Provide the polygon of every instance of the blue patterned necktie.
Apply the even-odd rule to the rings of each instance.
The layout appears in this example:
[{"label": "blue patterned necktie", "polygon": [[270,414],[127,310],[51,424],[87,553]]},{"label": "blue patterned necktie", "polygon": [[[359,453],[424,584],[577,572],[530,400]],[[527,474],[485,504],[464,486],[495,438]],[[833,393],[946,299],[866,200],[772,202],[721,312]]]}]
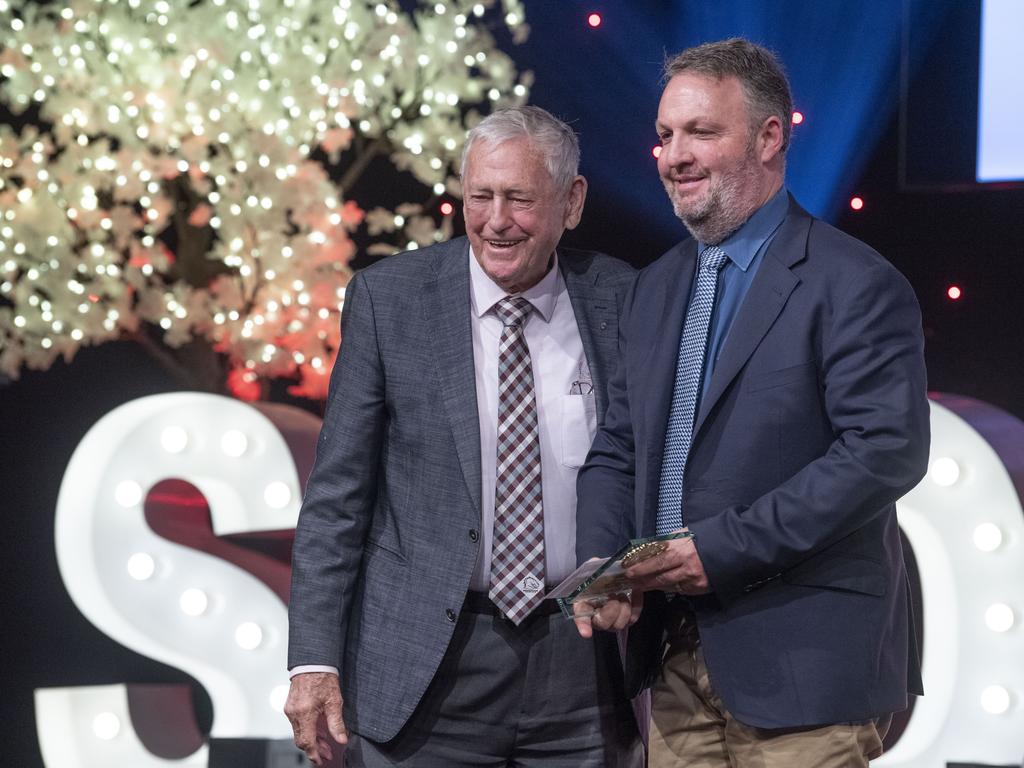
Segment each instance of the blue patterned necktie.
[{"label": "blue patterned necktie", "polygon": [[495,305],[495,311],[504,326],[499,345],[499,384],[497,446],[497,472],[489,597],[508,619],[517,625],[543,600],[545,579],[544,539],[539,432],[531,359],[524,333],[524,323],[534,307],[523,297],[506,297]]},{"label": "blue patterned necktie", "polygon": [[659,536],[683,527],[682,504],[683,476],[691,441],[695,415],[695,409],[703,378],[704,360],[710,321],[715,302],[718,275],[727,258],[727,254],[716,246],[710,246],[701,253],[697,273],[695,292],[688,308],[679,348],[674,386],[667,429],[660,477],[656,531]]}]

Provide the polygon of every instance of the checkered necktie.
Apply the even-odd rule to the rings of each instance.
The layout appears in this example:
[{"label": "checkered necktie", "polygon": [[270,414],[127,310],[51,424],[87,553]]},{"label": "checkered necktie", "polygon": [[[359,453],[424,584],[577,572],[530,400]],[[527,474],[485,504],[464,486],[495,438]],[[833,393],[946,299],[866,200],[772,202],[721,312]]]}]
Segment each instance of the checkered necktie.
[{"label": "checkered necktie", "polygon": [[704,361],[711,315],[714,307],[719,272],[727,259],[727,254],[716,246],[710,246],[701,253],[694,295],[689,305],[681,338],[660,476],[656,532],[660,535],[679,529],[683,526],[682,504],[683,476],[691,441],[695,415],[695,408],[703,377]]},{"label": "checkered necktie", "polygon": [[543,598],[545,581],[540,446],[532,367],[523,327],[533,306],[522,297],[507,297],[495,304],[495,311],[504,326],[499,345],[497,457],[497,477],[489,597],[509,620],[518,625]]}]

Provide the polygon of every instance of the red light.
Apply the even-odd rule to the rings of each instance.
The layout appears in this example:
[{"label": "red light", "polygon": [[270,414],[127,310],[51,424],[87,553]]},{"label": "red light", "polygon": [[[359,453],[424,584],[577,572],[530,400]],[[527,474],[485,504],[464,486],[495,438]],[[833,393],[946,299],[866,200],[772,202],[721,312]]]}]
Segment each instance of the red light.
[{"label": "red light", "polygon": [[228,388],[236,398],[248,402],[254,402],[259,400],[262,393],[262,389],[257,376],[251,371],[240,369],[233,369],[228,373],[227,382]]},{"label": "red light", "polygon": [[662,145],[657,145],[652,148],[652,154],[655,158],[659,158],[662,151]]},{"label": "red light", "polygon": [[440,211],[444,216],[448,216],[452,214],[454,210],[454,206],[449,202],[445,201],[440,206]]},{"label": "red light", "polygon": [[862,198],[854,196],[850,201],[850,206],[853,210],[858,211],[864,208],[864,202]]},{"label": "red light", "polygon": [[599,27],[602,23],[602,18],[600,14],[595,12],[588,15],[587,21],[589,25],[593,28]]},{"label": "red light", "polygon": [[962,295],[961,288],[955,285],[951,285],[947,290],[947,296],[952,300],[958,300]]},{"label": "red light", "polygon": [[798,111],[794,111],[792,115],[792,123],[795,125],[802,123],[804,119],[804,115]]}]

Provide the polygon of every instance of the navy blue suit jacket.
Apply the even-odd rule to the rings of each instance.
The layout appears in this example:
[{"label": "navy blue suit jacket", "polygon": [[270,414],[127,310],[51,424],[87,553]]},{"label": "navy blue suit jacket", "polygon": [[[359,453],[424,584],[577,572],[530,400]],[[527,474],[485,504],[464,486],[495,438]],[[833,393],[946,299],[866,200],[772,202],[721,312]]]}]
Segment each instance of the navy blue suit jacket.
[{"label": "navy blue suit jacket", "polygon": [[[761,727],[795,727],[865,719],[904,709],[908,692],[920,693],[919,665],[894,502],[921,480],[927,465],[929,422],[920,314],[912,288],[890,264],[867,246],[808,214],[791,198],[788,214],[769,248],[727,338],[698,411],[684,481],[684,521],[691,531],[714,593],[693,600],[707,665],[714,685],[730,712],[745,724]],[[680,336],[695,268],[696,244],[691,238],[675,247],[639,275],[620,322],[620,368],[609,384],[609,408],[579,480],[578,556],[610,555],[629,538],[654,534],[660,469]],[[632,630],[627,655],[627,682],[631,695],[650,683],[660,667],[664,595],[649,592],[641,620]]]}]

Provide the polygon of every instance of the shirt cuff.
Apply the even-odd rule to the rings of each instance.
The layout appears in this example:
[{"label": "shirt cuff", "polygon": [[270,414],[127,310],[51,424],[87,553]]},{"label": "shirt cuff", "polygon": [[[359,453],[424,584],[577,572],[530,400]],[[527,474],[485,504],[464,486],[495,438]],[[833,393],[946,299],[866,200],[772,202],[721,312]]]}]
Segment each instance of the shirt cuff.
[{"label": "shirt cuff", "polygon": [[337,667],[325,665],[298,665],[289,670],[289,678],[291,679],[300,674],[311,673],[331,673],[338,677],[339,671]]}]

